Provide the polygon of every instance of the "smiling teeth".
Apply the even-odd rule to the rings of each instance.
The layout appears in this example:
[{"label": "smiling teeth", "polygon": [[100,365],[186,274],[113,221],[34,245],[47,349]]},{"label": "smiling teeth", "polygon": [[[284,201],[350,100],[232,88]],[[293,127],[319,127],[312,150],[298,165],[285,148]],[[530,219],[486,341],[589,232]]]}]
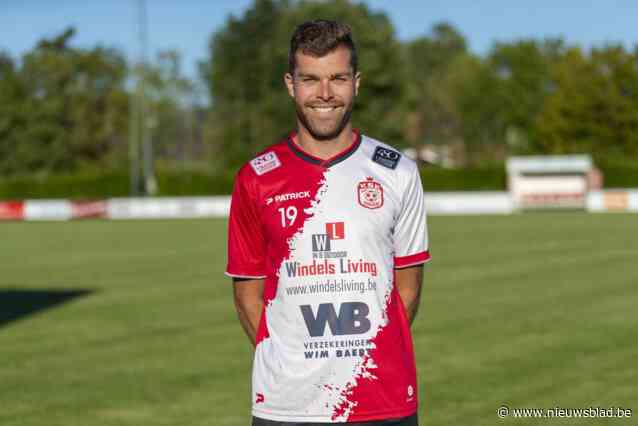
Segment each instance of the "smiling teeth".
[{"label": "smiling teeth", "polygon": [[313,107],[313,109],[318,111],[325,112],[331,111],[336,109],[338,107]]}]

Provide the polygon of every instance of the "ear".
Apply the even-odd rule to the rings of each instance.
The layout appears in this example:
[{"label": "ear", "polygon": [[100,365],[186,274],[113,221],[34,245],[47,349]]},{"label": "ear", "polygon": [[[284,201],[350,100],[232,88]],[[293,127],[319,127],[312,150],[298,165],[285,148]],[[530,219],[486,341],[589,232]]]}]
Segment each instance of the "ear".
[{"label": "ear", "polygon": [[355,96],[358,95],[359,88],[361,77],[361,73],[359,72],[357,72],[354,78],[355,91]]},{"label": "ear", "polygon": [[289,95],[293,98],[295,97],[294,86],[294,78],[290,73],[286,73],[284,77],[284,81],[287,87]]}]

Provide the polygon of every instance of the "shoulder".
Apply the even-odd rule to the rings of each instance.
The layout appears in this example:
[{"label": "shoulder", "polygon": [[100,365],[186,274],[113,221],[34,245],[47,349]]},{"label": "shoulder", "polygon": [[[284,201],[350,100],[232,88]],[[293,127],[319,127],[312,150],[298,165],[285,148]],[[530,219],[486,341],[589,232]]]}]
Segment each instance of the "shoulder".
[{"label": "shoulder", "polygon": [[372,163],[389,171],[393,171],[396,175],[409,175],[418,171],[417,164],[415,161],[408,157],[395,147],[362,134],[361,148],[363,153]]},{"label": "shoulder", "polygon": [[282,167],[287,153],[285,147],[286,141],[285,139],[270,146],[256,154],[254,157],[242,165],[237,174],[237,179],[244,181],[254,181],[267,174]]}]

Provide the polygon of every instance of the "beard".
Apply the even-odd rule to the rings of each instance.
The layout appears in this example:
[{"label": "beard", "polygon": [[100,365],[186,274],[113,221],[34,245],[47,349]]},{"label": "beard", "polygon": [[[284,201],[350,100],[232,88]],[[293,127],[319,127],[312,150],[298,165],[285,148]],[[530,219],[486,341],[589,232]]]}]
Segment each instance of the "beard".
[{"label": "beard", "polygon": [[297,102],[294,102],[297,116],[300,122],[312,136],[316,140],[324,141],[334,139],[340,134],[350,121],[351,114],[354,106],[354,102],[343,105],[344,111],[341,116],[331,120],[321,120],[312,118],[304,112],[304,107],[299,105]]}]

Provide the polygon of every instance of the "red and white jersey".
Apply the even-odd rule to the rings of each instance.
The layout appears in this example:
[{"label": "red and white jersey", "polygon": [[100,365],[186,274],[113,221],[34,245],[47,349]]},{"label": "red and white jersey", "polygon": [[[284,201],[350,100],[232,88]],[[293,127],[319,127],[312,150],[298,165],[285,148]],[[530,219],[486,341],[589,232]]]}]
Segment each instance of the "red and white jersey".
[{"label": "red and white jersey", "polygon": [[417,411],[417,382],[412,340],[405,311],[394,283],[394,269],[420,264],[429,260],[423,192],[416,164],[387,145],[355,132],[353,144],[345,151],[325,161],[303,152],[291,137],[265,150],[239,170],[232,197],[229,231],[227,276],[265,279],[264,308],[257,334],[252,383],[254,416],[277,421],[310,422],[353,422],[409,416]]}]

